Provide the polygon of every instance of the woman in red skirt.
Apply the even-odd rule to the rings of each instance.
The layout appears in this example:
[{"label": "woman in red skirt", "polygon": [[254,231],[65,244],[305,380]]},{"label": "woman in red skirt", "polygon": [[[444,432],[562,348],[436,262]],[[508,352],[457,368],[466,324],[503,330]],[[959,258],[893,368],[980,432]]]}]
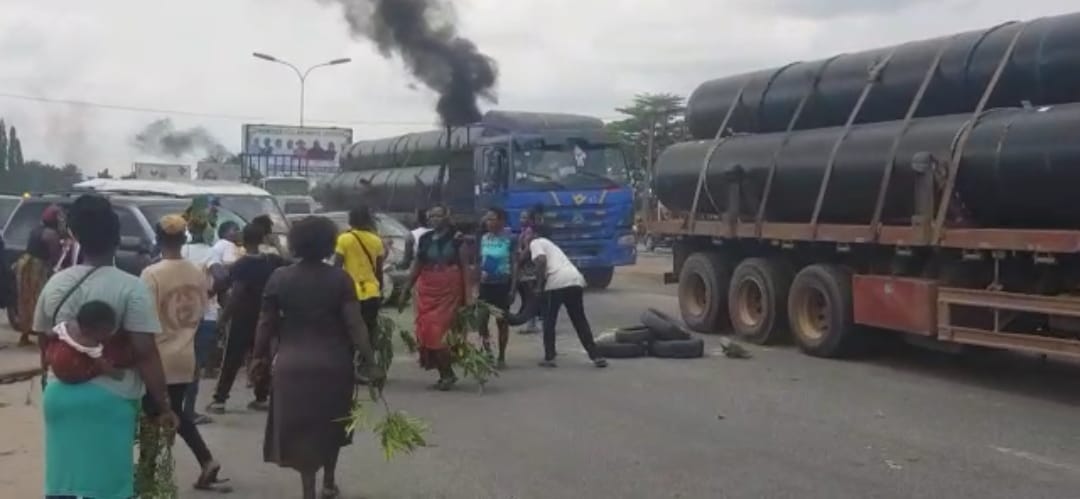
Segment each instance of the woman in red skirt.
[{"label": "woman in red skirt", "polygon": [[450,222],[448,209],[443,206],[435,206],[428,211],[428,221],[432,230],[426,233],[419,239],[410,279],[415,291],[416,306],[415,333],[419,348],[420,364],[426,369],[436,369],[439,373],[439,379],[434,388],[444,391],[449,391],[458,380],[451,366],[450,351],[443,338],[449,332],[455,313],[467,301],[467,250],[462,249],[463,239],[455,233]]}]

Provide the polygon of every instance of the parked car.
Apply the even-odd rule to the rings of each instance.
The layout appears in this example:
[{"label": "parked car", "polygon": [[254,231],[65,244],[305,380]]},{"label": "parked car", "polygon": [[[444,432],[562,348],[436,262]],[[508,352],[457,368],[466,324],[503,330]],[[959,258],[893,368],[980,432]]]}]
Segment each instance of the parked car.
[{"label": "parked car", "polygon": [[[411,233],[402,223],[390,216],[382,213],[376,213],[374,216],[379,236],[383,239],[385,248],[387,253],[384,262],[384,281],[382,287],[384,301],[392,302],[396,300],[408,277],[408,269],[401,267],[405,254],[405,248]],[[341,211],[314,214],[332,220],[342,232],[349,230],[348,212]],[[312,215],[287,215],[292,222]]]},{"label": "parked car", "polygon": [[2,231],[7,221],[10,217],[23,198],[22,196],[10,195],[0,195],[0,235],[2,235]]},{"label": "parked car", "polygon": [[14,276],[10,268],[11,262],[4,258],[5,248],[5,242],[3,236],[3,229],[11,214],[22,200],[22,196],[8,195],[0,195],[0,308],[8,308],[12,302],[14,295]]},{"label": "parked car", "polygon": [[[107,195],[110,199],[120,222],[121,243],[116,256],[116,266],[122,270],[137,275],[158,256],[155,243],[154,225],[163,215],[182,212],[189,206],[190,200],[181,198],[146,195]],[[48,206],[55,204],[65,209],[78,197],[79,193],[36,195],[23,198],[9,218],[3,231],[4,241],[4,261],[12,264],[25,252],[32,230],[40,224],[42,214]],[[14,284],[9,282],[9,303],[14,303],[16,292]],[[14,323],[15,307],[7,307],[8,320]]]},{"label": "parked car", "polygon": [[156,195],[189,198],[202,195],[211,195],[220,202],[221,207],[236,214],[247,222],[260,215],[268,215],[272,221],[273,233],[277,238],[280,248],[286,249],[289,223],[285,215],[275,198],[265,190],[245,183],[212,181],[193,181],[189,182],[115,179],[94,179],[75,184],[74,189],[81,191],[93,191],[102,193]]}]

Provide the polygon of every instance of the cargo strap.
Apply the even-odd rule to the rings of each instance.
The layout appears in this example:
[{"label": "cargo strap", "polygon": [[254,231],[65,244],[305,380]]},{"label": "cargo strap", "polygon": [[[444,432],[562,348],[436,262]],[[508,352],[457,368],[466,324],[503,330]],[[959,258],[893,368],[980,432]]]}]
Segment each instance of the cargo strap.
[{"label": "cargo strap", "polygon": [[729,138],[724,134],[737,107],[741,105],[743,95],[752,79],[748,79],[741,87],[733,99],[710,147],[704,159],[697,182],[691,209],[684,223],[684,229],[692,231],[695,226],[700,196],[704,187],[715,210],[720,211],[705,184],[709,166],[712,158],[717,149]]},{"label": "cargo strap", "polygon": [[810,223],[811,239],[816,241],[817,235],[818,221],[828,187],[839,151],[843,143],[850,134],[853,125],[857,118],[871,91],[880,81],[882,72],[888,65],[895,54],[898,47],[894,47],[883,59],[875,63],[868,71],[867,82],[863,89],[844,126],[843,131],[834,143],[829,156],[826,167],[819,189]]},{"label": "cargo strap", "polygon": [[1035,21],[1022,23],[1013,36],[1002,56],[970,119],[962,126],[958,140],[947,166],[948,170],[942,191],[934,224],[931,244],[940,244],[950,202],[953,197],[957,175],[964,151],[972,132],[978,124],[979,119],[983,116],[986,107],[1021,37],[1028,27]]},{"label": "cargo strap", "polygon": [[788,143],[806,105],[814,94],[827,69],[832,62],[845,54],[838,54],[824,61],[819,69],[811,78],[810,84],[801,99],[787,125],[784,137],[774,152],[770,162],[770,168],[766,180],[761,198],[759,202],[755,218],[755,236],[760,238],[762,234],[766,208],[770,196],[775,175],[778,166],[780,154]]},{"label": "cargo strap", "polygon": [[880,235],[881,219],[891,179],[895,166],[895,159],[902,141],[910,127],[912,121],[938,69],[946,51],[955,39],[955,35],[945,40],[940,46],[925,75],[907,111],[900,129],[894,138],[884,166],[884,172],[879,188],[871,223],[872,240],[877,241]]}]

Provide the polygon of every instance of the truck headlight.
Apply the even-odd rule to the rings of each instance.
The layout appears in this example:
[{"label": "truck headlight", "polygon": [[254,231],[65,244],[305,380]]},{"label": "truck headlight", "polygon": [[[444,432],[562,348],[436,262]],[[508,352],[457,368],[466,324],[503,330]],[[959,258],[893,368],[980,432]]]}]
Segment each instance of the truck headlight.
[{"label": "truck headlight", "polygon": [[618,238],[617,243],[620,246],[628,246],[632,247],[637,245],[636,237],[632,234],[628,234]]}]

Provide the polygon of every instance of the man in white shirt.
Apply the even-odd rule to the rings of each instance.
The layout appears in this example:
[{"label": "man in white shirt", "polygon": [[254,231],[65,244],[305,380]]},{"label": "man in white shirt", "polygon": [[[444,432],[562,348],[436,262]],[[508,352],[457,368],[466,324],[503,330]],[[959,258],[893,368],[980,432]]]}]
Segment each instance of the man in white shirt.
[{"label": "man in white shirt", "polygon": [[[216,296],[211,294],[206,311],[197,329],[195,339],[196,365],[196,375],[195,382],[190,384],[185,395],[183,411],[197,424],[204,424],[212,422],[211,418],[196,412],[196,406],[199,384],[209,354],[217,340],[219,304]],[[226,277],[226,271],[220,256],[228,253],[226,246],[219,251],[207,244],[204,237],[206,227],[204,223],[193,221],[189,223],[190,241],[182,247],[181,254],[183,258],[199,267],[206,275],[212,290],[216,290]],[[222,239],[226,243],[234,246],[232,242]]]},{"label": "man in white shirt", "polygon": [[230,265],[238,260],[240,256],[239,246],[240,236],[240,229],[239,225],[231,221],[225,221],[218,228],[218,239],[211,249],[213,253],[215,260],[226,266]]},{"label": "man in white shirt", "polygon": [[418,209],[416,212],[416,228],[410,231],[410,236],[406,244],[405,254],[400,265],[404,268],[409,268],[416,257],[416,250],[419,241],[422,236],[432,230],[428,225],[426,209]]},{"label": "man in white shirt", "polygon": [[529,242],[529,250],[536,267],[538,278],[542,280],[543,296],[541,300],[541,308],[543,327],[544,360],[540,362],[540,366],[552,368],[556,367],[555,328],[560,307],[565,307],[581,343],[596,367],[600,368],[607,367],[607,361],[597,353],[592,332],[584,312],[583,293],[586,282],[583,276],[561,249],[547,237],[548,231],[546,227],[540,226],[536,228],[536,234]]}]

